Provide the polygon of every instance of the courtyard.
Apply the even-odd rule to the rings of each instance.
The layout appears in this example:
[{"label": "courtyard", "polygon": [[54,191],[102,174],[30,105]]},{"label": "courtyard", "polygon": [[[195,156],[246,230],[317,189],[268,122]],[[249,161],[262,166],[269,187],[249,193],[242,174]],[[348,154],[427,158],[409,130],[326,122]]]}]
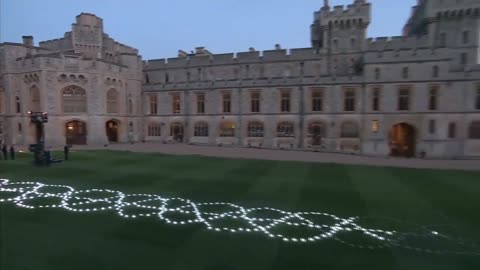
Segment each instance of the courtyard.
[{"label": "courtyard", "polygon": [[[480,172],[475,170],[478,161],[456,161],[385,159],[321,153],[289,152],[266,150],[167,145],[138,144],[134,145],[114,145],[100,151],[93,147],[74,148],[71,154],[72,160],[46,168],[32,167],[30,154],[20,153],[16,161],[0,161],[0,177],[8,180],[0,183],[0,252],[0,269],[152,269],[335,269],[477,269],[480,264],[480,218],[478,213],[480,182]],[[393,166],[411,167],[409,163],[431,169],[401,168]],[[24,181],[36,184],[15,184]]]}]

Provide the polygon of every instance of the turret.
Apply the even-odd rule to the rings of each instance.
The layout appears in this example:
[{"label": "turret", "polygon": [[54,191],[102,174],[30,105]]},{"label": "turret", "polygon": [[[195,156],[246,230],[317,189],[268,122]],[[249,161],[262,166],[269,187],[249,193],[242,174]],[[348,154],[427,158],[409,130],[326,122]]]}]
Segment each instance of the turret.
[{"label": "turret", "polygon": [[366,32],[371,19],[371,5],[364,0],[355,0],[352,5],[345,6],[336,6],[331,10],[328,0],[324,0],[324,5],[319,11],[314,13],[314,22],[311,27],[311,35],[312,47],[318,50],[328,51],[349,52],[361,51],[365,48]]}]

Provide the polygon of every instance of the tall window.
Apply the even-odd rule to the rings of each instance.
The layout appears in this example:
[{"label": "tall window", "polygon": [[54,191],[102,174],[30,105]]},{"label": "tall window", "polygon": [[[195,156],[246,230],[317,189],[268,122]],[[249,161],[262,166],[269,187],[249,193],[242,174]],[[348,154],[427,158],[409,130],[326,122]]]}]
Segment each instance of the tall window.
[{"label": "tall window", "polygon": [[291,91],[289,90],[282,90],[281,93],[281,112],[290,112],[290,107]]},{"label": "tall window", "polygon": [[445,47],[446,45],[446,40],[447,38],[446,33],[440,33],[439,38],[439,46],[441,47]]},{"label": "tall window", "polygon": [[107,93],[107,113],[118,113],[118,92],[114,89],[110,89]]},{"label": "tall window", "polygon": [[197,112],[198,114],[202,114],[205,113],[205,94],[203,93],[198,93],[196,94],[197,108]]},{"label": "tall window", "polygon": [[355,111],[355,92],[353,89],[349,89],[344,91],[344,111]]},{"label": "tall window", "polygon": [[169,83],[170,79],[169,77],[169,73],[167,73],[169,72],[165,73],[165,83]]},{"label": "tall window", "polygon": [[160,137],[161,135],[161,125],[158,123],[150,123],[148,126],[148,136],[155,137]]},{"label": "tall window", "polygon": [[476,122],[472,122],[469,129],[469,138],[472,139],[480,139],[480,121],[474,121]]},{"label": "tall window", "polygon": [[156,94],[151,94],[153,95],[149,95],[150,112],[150,114],[157,114],[158,112],[158,98]]},{"label": "tall window", "polygon": [[475,106],[476,110],[480,110],[480,83],[478,84],[477,85],[476,95],[475,102]]},{"label": "tall window", "polygon": [[312,98],[311,96],[312,104],[312,108],[311,110],[315,112],[318,111],[322,111],[323,109],[323,89],[312,89],[312,94],[311,92]]},{"label": "tall window", "polygon": [[429,132],[430,134],[434,134],[436,129],[436,121],[432,119],[433,120],[429,120]]},{"label": "tall window", "polygon": [[294,127],[293,123],[289,122],[280,122],[277,126],[277,137],[294,137]]},{"label": "tall window", "polygon": [[85,113],[87,112],[86,101],[86,94],[85,90],[76,86],[70,86],[66,88],[65,88],[62,93],[63,97],[63,105],[64,113]]},{"label": "tall window", "polygon": [[260,92],[253,92],[250,94],[251,102],[251,111],[252,113],[256,113],[260,112]]},{"label": "tall window", "polygon": [[379,80],[380,78],[380,68],[375,68],[374,72],[375,80]]},{"label": "tall window", "polygon": [[132,99],[129,99],[128,102],[128,114],[131,115],[132,115],[134,111],[133,107],[133,103]]},{"label": "tall window", "polygon": [[402,77],[403,79],[407,79],[409,76],[409,68],[407,67],[403,67],[402,72]]},{"label": "tall window", "polygon": [[372,97],[372,110],[375,111],[379,111],[380,109],[380,89],[379,87],[375,87],[373,90]]},{"label": "tall window", "polygon": [[219,127],[220,131],[220,137],[235,137],[235,130],[236,126],[235,123],[234,123],[230,121],[225,121],[221,123]]},{"label": "tall window", "polygon": [[20,135],[23,131],[22,124],[20,123],[19,122],[17,128],[18,126],[18,132]]},{"label": "tall window", "polygon": [[248,125],[248,137],[263,137],[264,135],[264,128],[262,123],[258,122],[250,122]]},{"label": "tall window", "polygon": [[175,114],[180,114],[181,112],[181,98],[179,93],[173,93],[175,94],[171,94],[172,102],[172,113]]},{"label": "tall window", "polygon": [[31,103],[30,110],[34,112],[40,112],[41,110],[40,93],[39,89],[35,86],[32,86],[30,89],[30,93]]},{"label": "tall window", "polygon": [[468,53],[461,53],[460,58],[460,62],[462,65],[466,65],[468,63],[467,54]]},{"label": "tall window", "polygon": [[3,97],[3,91],[2,93],[0,88],[0,113],[3,113],[3,109],[4,105],[3,107],[3,102],[4,98]]},{"label": "tall window", "polygon": [[439,67],[437,66],[433,66],[432,69],[432,77],[437,78],[439,75]]},{"label": "tall window", "polygon": [[437,110],[437,106],[438,92],[438,86],[431,86],[429,94],[429,104],[428,106],[429,110]]},{"label": "tall window", "polygon": [[223,93],[222,95],[223,113],[231,113],[231,93]]},{"label": "tall window", "polygon": [[359,136],[359,132],[358,127],[355,123],[351,122],[346,122],[341,125],[341,132],[340,137],[343,138],[358,138]]},{"label": "tall window", "polygon": [[456,124],[454,123],[450,123],[448,129],[448,138],[452,139],[456,138]]},{"label": "tall window", "polygon": [[401,88],[399,89],[398,104],[398,110],[401,111],[408,111],[410,108],[410,89],[406,88]]},{"label": "tall window", "polygon": [[21,108],[20,99],[17,95],[15,98],[16,102],[16,113],[21,113]]},{"label": "tall window", "polygon": [[194,129],[194,136],[197,137],[207,137],[209,136],[208,123],[204,122],[199,122],[195,124]]},{"label": "tall window", "polygon": [[470,42],[469,39],[470,41],[469,35],[469,31],[463,31],[462,34],[462,43],[465,44],[469,43]]}]

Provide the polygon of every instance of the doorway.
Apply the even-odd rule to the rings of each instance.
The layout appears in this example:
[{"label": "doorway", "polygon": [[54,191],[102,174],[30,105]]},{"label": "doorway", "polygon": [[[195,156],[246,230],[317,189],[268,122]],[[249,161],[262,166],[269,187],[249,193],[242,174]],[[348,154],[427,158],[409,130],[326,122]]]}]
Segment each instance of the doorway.
[{"label": "doorway", "polygon": [[85,122],[75,120],[67,123],[66,124],[65,129],[66,127],[66,144],[69,145],[85,145],[87,141],[87,131]]},{"label": "doorway", "polygon": [[184,129],[182,124],[180,123],[172,123],[171,126],[171,136],[172,136],[174,141],[179,142],[183,142],[184,133]]},{"label": "doorway", "polygon": [[109,142],[118,142],[118,129],[119,127],[118,122],[114,121],[115,120],[111,120],[107,122],[106,123],[106,132],[108,139]]},{"label": "doorway", "polygon": [[391,153],[390,154],[391,156],[400,157],[415,157],[416,137],[416,133],[415,129],[412,125],[405,123],[401,123],[393,126],[390,131],[389,137]]}]

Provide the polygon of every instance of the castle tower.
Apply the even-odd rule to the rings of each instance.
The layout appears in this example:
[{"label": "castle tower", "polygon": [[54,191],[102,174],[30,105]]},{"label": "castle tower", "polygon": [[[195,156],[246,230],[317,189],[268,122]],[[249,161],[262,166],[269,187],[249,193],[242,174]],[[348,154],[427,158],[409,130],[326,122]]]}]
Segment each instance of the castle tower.
[{"label": "castle tower", "polygon": [[100,58],[102,50],[103,42],[103,20],[95,15],[87,13],[82,13],[76,17],[76,23],[72,24],[72,42],[73,48],[76,53],[80,53],[87,57],[92,58]]},{"label": "castle tower", "polygon": [[312,47],[319,51],[328,52],[356,52],[364,50],[367,28],[371,20],[371,5],[364,0],[356,0],[350,5],[346,7],[342,6],[334,6],[332,11],[328,0],[324,0],[324,5],[319,11],[314,13],[314,22],[311,26],[311,37]]}]

